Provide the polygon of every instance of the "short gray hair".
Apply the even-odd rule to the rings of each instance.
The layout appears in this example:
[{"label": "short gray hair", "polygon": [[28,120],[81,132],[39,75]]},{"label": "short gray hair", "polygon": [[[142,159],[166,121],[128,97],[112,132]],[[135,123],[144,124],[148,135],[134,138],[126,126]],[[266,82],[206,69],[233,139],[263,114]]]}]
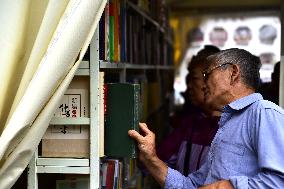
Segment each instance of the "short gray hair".
[{"label": "short gray hair", "polygon": [[209,61],[213,61],[218,64],[228,63],[237,64],[240,66],[240,72],[242,80],[246,85],[255,90],[259,89],[260,83],[260,77],[259,70],[261,66],[260,58],[256,56],[245,50],[236,48],[230,48],[232,49],[228,49],[220,51],[220,52],[210,56],[206,59]]}]

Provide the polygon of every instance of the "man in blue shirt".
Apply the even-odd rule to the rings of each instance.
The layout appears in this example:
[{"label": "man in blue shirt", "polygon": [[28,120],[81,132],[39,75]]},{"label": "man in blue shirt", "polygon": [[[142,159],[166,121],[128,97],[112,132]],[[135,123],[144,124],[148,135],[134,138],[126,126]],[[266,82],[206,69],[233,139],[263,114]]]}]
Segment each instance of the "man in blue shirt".
[{"label": "man in blue shirt", "polygon": [[206,103],[214,110],[222,110],[221,119],[219,123],[219,129],[211,145],[206,163],[197,171],[185,177],[175,170],[168,167],[157,157],[155,147],[155,135],[147,127],[146,123],[141,123],[140,127],[143,132],[142,135],[133,130],[129,131],[129,135],[137,141],[140,152],[139,158],[145,165],[154,178],[165,188],[174,189],[174,188],[205,189],[252,189],[284,188],[284,110],[278,106],[271,102],[263,100],[262,96],[255,92],[260,82],[259,76],[260,60],[247,51],[240,49],[227,49],[211,56],[207,59],[211,64],[203,73],[205,84],[204,90]]}]

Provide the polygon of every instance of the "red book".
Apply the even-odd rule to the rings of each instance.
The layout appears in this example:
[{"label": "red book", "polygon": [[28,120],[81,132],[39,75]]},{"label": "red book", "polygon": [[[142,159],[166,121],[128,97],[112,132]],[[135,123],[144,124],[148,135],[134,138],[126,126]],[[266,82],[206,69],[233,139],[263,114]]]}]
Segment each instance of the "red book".
[{"label": "red book", "polygon": [[114,161],[108,161],[107,173],[106,178],[106,189],[113,189],[114,179],[115,163]]}]

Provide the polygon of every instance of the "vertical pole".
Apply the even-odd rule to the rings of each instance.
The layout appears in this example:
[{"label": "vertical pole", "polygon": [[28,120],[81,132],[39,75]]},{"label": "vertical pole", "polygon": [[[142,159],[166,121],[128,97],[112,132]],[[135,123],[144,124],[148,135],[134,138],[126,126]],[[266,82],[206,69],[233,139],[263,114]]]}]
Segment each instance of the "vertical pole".
[{"label": "vertical pole", "polygon": [[126,68],[124,67],[120,72],[119,76],[119,80],[121,83],[125,83],[126,81]]},{"label": "vertical pole", "polygon": [[92,39],[90,46],[90,189],[98,189],[100,186],[100,169],[99,146],[99,141],[100,137],[99,134],[100,134],[99,129],[100,118],[99,114],[100,110],[101,107],[99,106],[100,102],[99,94],[99,26],[98,26]]},{"label": "vertical pole", "polygon": [[28,189],[38,189],[38,177],[37,173],[36,160],[38,157],[38,150],[36,150],[28,166],[28,181],[27,179],[28,183]]},{"label": "vertical pole", "polygon": [[284,107],[284,1],[280,1],[281,3],[281,11],[280,15],[281,23],[281,54],[280,67],[279,90],[279,104],[283,109]]}]

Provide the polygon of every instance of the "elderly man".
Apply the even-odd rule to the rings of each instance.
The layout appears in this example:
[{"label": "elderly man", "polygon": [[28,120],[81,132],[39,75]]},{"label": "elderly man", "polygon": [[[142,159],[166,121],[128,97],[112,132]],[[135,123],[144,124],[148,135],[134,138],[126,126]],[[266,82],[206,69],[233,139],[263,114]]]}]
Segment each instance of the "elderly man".
[{"label": "elderly man", "polygon": [[245,189],[252,188],[257,189],[280,188],[284,188],[284,110],[271,102],[263,100],[262,96],[255,92],[259,84],[259,73],[260,63],[259,58],[244,50],[240,49],[229,49],[220,52],[209,57],[210,66],[203,72],[205,84],[204,90],[206,103],[213,109],[222,111],[221,119],[219,123],[219,129],[211,145],[207,161],[199,170],[185,177],[175,170],[168,167],[157,157],[155,149],[155,135],[147,128],[146,124],[141,123],[140,127],[143,132],[142,135],[135,131],[130,130],[128,135],[137,141],[140,152],[139,158],[145,165],[154,178],[165,188],[187,188],[192,189],[196,188],[205,189]]}]

